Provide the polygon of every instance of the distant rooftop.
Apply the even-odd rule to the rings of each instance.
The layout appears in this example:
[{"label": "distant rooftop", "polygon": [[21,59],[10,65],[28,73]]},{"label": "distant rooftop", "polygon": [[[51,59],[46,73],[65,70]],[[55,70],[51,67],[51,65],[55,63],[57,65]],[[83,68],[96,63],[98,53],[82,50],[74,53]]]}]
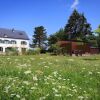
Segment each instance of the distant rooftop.
[{"label": "distant rooftop", "polygon": [[15,28],[11,29],[0,28],[0,38],[9,38],[18,39],[29,40],[29,38],[27,34],[25,33],[27,32],[17,30],[13,29]]}]

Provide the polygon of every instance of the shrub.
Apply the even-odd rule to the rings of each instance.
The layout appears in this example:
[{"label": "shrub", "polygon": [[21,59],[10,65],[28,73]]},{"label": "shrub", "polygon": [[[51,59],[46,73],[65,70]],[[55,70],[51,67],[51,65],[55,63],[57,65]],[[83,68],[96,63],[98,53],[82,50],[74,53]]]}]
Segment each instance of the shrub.
[{"label": "shrub", "polygon": [[6,48],[6,55],[18,55],[18,50],[15,48]]},{"label": "shrub", "polygon": [[47,51],[43,48],[41,48],[40,53],[45,54],[46,52]]},{"label": "shrub", "polygon": [[26,55],[33,55],[40,54],[41,49],[40,48],[36,48],[33,50],[29,49],[26,53]]},{"label": "shrub", "polygon": [[40,54],[41,49],[39,48],[35,48],[34,50],[34,54]]},{"label": "shrub", "polygon": [[67,53],[67,48],[65,47],[61,47],[61,46],[57,44],[53,44],[49,49],[49,50],[52,54],[53,55],[66,55]]},{"label": "shrub", "polygon": [[34,50],[29,49],[26,53],[26,55],[34,55]]}]

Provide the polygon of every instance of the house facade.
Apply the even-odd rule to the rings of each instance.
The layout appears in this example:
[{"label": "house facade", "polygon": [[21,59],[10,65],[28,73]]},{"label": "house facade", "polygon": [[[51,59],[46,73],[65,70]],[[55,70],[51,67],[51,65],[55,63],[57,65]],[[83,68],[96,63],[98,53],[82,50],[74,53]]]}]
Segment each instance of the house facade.
[{"label": "house facade", "polygon": [[29,39],[26,33],[23,31],[16,30],[12,29],[8,29],[0,28],[0,53],[5,53],[7,49],[14,48],[16,48],[20,54],[21,53],[27,51],[29,48]]}]

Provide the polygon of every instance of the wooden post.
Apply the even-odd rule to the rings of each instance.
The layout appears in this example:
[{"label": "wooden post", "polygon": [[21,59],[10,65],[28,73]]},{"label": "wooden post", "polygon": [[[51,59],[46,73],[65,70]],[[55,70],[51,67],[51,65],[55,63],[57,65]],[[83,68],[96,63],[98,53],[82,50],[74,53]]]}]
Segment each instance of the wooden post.
[{"label": "wooden post", "polygon": [[70,56],[72,56],[72,41],[70,41]]}]

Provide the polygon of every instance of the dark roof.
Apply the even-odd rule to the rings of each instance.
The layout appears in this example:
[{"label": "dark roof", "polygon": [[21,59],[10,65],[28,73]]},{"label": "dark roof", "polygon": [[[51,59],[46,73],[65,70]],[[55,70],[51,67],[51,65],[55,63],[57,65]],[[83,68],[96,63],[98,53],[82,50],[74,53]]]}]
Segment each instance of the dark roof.
[{"label": "dark roof", "polygon": [[24,31],[22,31],[11,29],[0,28],[0,38],[9,38],[18,39],[29,40],[28,36],[27,35]]}]

